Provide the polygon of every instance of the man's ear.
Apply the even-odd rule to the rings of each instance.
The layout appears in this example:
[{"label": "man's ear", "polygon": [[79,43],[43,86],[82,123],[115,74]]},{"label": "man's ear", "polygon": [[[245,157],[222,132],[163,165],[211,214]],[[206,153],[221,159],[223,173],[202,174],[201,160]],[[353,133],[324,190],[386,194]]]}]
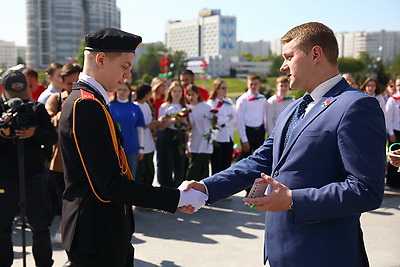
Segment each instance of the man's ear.
[{"label": "man's ear", "polygon": [[100,52],[96,54],[95,58],[95,62],[99,69],[103,68],[104,67],[105,59],[106,61],[106,56],[104,52]]},{"label": "man's ear", "polygon": [[322,58],[323,52],[321,47],[319,46],[314,46],[311,50],[313,61],[316,63],[320,62]]}]

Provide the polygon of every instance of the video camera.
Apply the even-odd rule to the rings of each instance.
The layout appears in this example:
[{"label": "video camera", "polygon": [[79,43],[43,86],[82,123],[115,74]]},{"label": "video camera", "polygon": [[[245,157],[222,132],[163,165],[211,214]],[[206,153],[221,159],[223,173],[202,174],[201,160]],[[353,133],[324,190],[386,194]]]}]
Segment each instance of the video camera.
[{"label": "video camera", "polygon": [[22,129],[26,129],[37,125],[37,119],[35,111],[36,107],[34,102],[30,100],[24,101],[17,97],[16,98],[12,98],[3,103],[6,110],[2,115],[0,119],[0,128]]}]

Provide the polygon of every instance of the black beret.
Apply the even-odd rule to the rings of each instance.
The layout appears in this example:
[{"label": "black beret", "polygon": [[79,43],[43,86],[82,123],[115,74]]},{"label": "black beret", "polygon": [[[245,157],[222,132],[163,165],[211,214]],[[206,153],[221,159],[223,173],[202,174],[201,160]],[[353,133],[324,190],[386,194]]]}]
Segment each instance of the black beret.
[{"label": "black beret", "polygon": [[85,36],[85,50],[95,51],[110,52],[130,52],[134,53],[136,49],[141,45],[142,39],[141,37],[118,29],[112,28],[105,28],[89,34]]}]

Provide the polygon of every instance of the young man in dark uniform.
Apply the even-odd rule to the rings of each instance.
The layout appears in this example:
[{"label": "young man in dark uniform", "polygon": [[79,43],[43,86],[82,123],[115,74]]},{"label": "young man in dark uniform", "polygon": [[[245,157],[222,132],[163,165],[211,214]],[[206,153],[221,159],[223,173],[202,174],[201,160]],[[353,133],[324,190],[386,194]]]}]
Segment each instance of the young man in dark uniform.
[{"label": "young man in dark uniform", "polygon": [[131,205],[158,209],[174,213],[178,207],[192,203],[195,211],[205,202],[206,196],[194,190],[189,196],[175,188],[155,187],[135,183],[132,179],[122,147],[121,135],[107,110],[108,94],[113,92],[130,77],[135,49],[141,44],[141,37],[112,28],[106,28],[85,36],[84,68],[65,103],[61,115],[59,129],[60,146],[63,158],[65,175],[65,191],[63,197],[62,222],[62,245],[66,249],[73,266],[133,266],[133,248],[130,241],[134,230],[134,221]]}]

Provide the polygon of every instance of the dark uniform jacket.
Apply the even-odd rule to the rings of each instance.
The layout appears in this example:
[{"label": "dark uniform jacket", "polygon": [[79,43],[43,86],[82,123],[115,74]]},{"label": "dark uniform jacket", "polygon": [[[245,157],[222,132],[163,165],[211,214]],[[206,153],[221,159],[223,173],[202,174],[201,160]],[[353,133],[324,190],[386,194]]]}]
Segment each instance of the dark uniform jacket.
[{"label": "dark uniform jacket", "polygon": [[[78,82],[73,85],[72,91],[64,104],[60,120],[59,129],[60,146],[64,165],[65,191],[63,197],[63,203],[61,227],[62,231],[62,245],[68,251],[73,243],[74,249],[87,252],[94,251],[116,250],[129,244],[134,228],[133,212],[130,205],[153,208],[175,213],[180,195],[179,190],[174,188],[156,187],[140,184],[128,179],[121,171],[116,154],[113,147],[110,131],[103,108],[98,102],[92,99],[82,99],[77,102],[75,109],[75,131],[80,153],[83,159],[83,166],[72,131],[73,115],[73,108],[75,100],[81,97],[81,93],[92,94],[105,106],[105,101],[99,93],[85,84]],[[116,130],[117,138],[121,143],[121,134]],[[86,175],[84,165],[90,178],[90,181]],[[105,200],[111,202],[103,202],[99,199]]]}]

